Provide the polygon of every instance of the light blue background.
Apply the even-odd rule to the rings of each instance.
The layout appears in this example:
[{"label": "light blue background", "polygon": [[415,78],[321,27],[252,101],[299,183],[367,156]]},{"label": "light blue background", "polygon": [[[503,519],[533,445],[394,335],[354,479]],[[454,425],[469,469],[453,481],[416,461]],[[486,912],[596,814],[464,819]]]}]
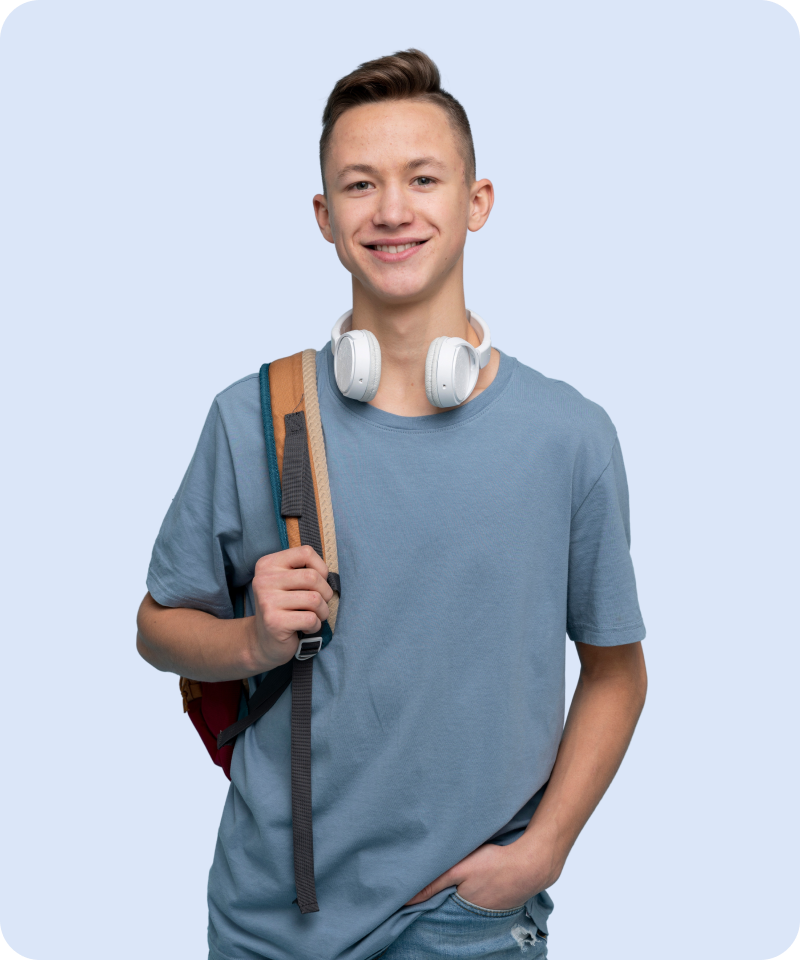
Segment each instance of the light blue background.
[{"label": "light blue background", "polygon": [[763,1],[364,4],[34,1],[13,11],[0,36],[0,309],[3,322],[3,761],[0,927],[11,946],[34,960],[194,960],[205,955],[205,886],[226,786],[181,710],[176,677],[153,672],[134,652],[134,619],[155,534],[187,465],[213,394],[269,359],[324,342],[332,322],[349,304],[349,280],[312,220],[320,113],[332,83],[363,60],[415,44],[432,55],[471,117],[480,175],[493,178],[498,200],[488,226],[467,243],[467,303],[488,319],[498,346],[548,375],[566,380],[607,409],[620,432],[632,494],[633,551],[648,634],[649,701],[624,766],[575,848],[554,894],[553,960],[660,960],[668,957],[766,960],[788,947],[800,924],[797,809],[797,549],[796,358],[800,295],[800,35],[787,11]]}]

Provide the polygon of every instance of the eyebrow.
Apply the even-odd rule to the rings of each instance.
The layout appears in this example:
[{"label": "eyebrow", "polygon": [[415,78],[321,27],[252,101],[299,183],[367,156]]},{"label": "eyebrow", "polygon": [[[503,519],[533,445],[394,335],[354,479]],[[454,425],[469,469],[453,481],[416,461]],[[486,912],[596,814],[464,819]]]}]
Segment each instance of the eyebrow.
[{"label": "eyebrow", "polygon": [[377,175],[377,170],[370,165],[362,164],[349,164],[338,172],[336,179],[341,180],[351,173],[363,173],[369,175]]},{"label": "eyebrow", "polygon": [[[346,166],[340,170],[336,178],[338,182],[353,173],[360,173],[372,176],[378,176],[377,169],[367,164],[361,164],[355,163]],[[440,168],[444,168],[445,164],[433,156],[417,158],[411,160],[405,165],[405,169],[409,171],[428,166],[434,166]]]},{"label": "eyebrow", "polygon": [[426,166],[434,166],[440,168],[444,168],[445,164],[436,158],[431,156],[410,160],[406,165],[406,170],[412,170]]}]

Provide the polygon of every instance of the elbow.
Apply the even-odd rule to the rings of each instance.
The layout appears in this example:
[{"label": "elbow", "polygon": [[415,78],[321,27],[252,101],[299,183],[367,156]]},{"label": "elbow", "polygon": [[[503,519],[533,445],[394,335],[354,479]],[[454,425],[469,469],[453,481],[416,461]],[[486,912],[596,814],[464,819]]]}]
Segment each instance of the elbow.
[{"label": "elbow", "polygon": [[142,638],[141,633],[137,631],[136,638],[136,648],[139,655],[149,664],[153,665],[145,644]]},{"label": "elbow", "polygon": [[158,606],[148,592],[139,607],[139,611],[136,617],[136,649],[142,660],[164,673],[169,672],[170,668],[164,661],[163,655],[159,655],[158,643],[153,640],[153,634],[158,635],[158,630],[153,629],[156,625],[153,621],[153,613],[158,614]]},{"label": "elbow", "polygon": [[141,632],[137,631],[136,642],[136,649],[140,656],[151,666],[163,672],[166,668],[159,663],[153,652],[147,645],[141,634]]},{"label": "elbow", "polygon": [[148,634],[154,631],[147,629],[148,623],[152,628],[152,614],[157,611],[158,606],[148,592],[145,596],[137,614],[137,620],[136,649],[140,656],[150,665],[156,669],[163,672],[169,671],[169,667],[164,662],[163,656],[159,656],[157,645],[148,640]]},{"label": "elbow", "polygon": [[648,686],[648,680],[646,667],[642,656],[634,682],[634,698],[637,711],[637,716],[641,714],[646,701]]}]

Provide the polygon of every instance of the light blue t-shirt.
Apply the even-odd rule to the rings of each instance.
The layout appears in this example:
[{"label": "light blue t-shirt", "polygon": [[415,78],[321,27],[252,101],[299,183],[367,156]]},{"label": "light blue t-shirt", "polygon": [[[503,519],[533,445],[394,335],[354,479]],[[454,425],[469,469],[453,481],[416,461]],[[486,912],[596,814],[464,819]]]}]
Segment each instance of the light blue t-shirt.
[{"label": "light blue t-shirt", "polygon": [[[290,784],[290,687],[273,708],[236,741],[229,789],[209,882],[209,939],[211,960],[367,960],[388,945],[420,914],[443,903],[453,887],[412,908],[402,904],[485,841],[511,842],[522,835],[549,777],[564,726],[565,639],[606,646],[636,642],[644,637],[629,549],[628,496],[623,462],[614,427],[605,412],[563,382],[551,380],[504,354],[490,388],[459,409],[407,419],[343,397],[334,383],[330,348],[317,354],[318,388],[333,500],[342,591],[334,638],[313,663],[312,782],[315,871],[320,912],[301,915],[294,901]],[[162,605],[198,608],[227,619],[233,615],[228,588],[250,582],[258,558],[281,549],[269,488],[257,377],[252,374],[221,393],[212,406],[193,459],[158,535],[148,576],[150,594]],[[543,931],[553,903],[544,892],[528,903],[531,916]]]}]

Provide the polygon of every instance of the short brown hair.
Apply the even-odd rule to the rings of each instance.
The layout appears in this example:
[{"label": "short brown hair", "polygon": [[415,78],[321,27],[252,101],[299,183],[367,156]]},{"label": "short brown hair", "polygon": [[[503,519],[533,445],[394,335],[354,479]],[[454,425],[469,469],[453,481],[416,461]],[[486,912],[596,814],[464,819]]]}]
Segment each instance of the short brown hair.
[{"label": "short brown hair", "polygon": [[336,121],[349,109],[364,104],[409,99],[433,103],[443,108],[459,142],[465,163],[465,178],[469,184],[475,180],[475,153],[470,125],[464,108],[451,94],[441,88],[439,70],[431,58],[419,50],[412,48],[361,64],[358,68],[337,82],[328,99],[322,116],[323,128],[320,140],[320,161],[323,183],[325,184],[324,164],[331,135]]}]

